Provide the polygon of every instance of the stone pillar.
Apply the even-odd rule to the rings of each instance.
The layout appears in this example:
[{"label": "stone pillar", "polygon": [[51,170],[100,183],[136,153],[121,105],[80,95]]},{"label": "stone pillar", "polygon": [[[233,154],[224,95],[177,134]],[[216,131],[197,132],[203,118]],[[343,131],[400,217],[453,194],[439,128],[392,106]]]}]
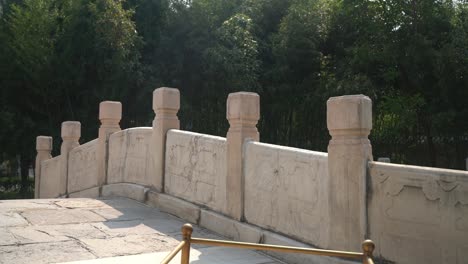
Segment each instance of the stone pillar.
[{"label": "stone pillar", "polygon": [[64,195],[68,193],[68,162],[69,152],[74,148],[79,146],[79,141],[81,134],[81,123],[77,121],[67,121],[62,123],[61,132],[62,142],[60,154],[61,159],[60,178],[61,180],[59,184],[59,192],[58,190],[59,196]]},{"label": "stone pillar", "polygon": [[36,139],[36,146],[37,154],[35,164],[35,193],[34,197],[37,199],[40,198],[40,189],[41,167],[41,162],[52,158],[51,152],[52,150],[52,137],[44,136],[38,136]]},{"label": "stone pillar", "polygon": [[99,119],[101,123],[98,134],[98,146],[96,154],[97,164],[97,185],[101,186],[107,183],[107,175],[108,159],[109,155],[108,150],[108,144],[110,135],[115,132],[121,131],[121,128],[119,124],[122,116],[122,105],[120,102],[112,101],[102,101],[99,106]]},{"label": "stone pillar", "polygon": [[327,127],[332,138],[329,143],[328,150],[329,188],[329,216],[330,222],[329,247],[334,249],[359,251],[361,243],[366,236],[367,224],[366,193],[366,177],[368,161],[372,161],[372,148],[368,137],[372,127],[372,102],[369,97],[362,95],[331,97],[327,102]]},{"label": "stone pillar", "polygon": [[243,144],[246,139],[250,139],[255,141],[259,141],[259,133],[256,126],[260,116],[260,98],[258,94],[246,92],[230,93],[227,100],[227,113],[226,115],[230,125],[227,135],[227,165],[226,198],[226,214],[237,220],[242,220],[244,212],[244,179],[242,167],[243,151]]},{"label": "stone pillar", "polygon": [[153,131],[151,143],[153,166],[154,166],[153,171],[154,177],[151,177],[151,187],[154,187],[157,191],[164,192],[164,178],[165,158],[166,136],[169,129],[180,129],[180,123],[177,114],[180,107],[180,94],[178,89],[163,87],[153,91],[153,109],[156,115],[153,124]]}]

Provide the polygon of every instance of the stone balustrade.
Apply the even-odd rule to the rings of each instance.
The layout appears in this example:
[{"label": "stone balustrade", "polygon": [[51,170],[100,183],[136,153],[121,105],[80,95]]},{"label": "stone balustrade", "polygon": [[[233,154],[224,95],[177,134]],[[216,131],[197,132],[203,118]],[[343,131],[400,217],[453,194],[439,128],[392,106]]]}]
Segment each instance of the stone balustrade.
[{"label": "stone balustrade", "polygon": [[[236,240],[296,246],[316,246],[323,248],[360,251],[361,241],[372,238],[376,244],[377,257],[392,263],[465,263],[468,258],[468,181],[468,172],[401,165],[373,161],[371,142],[368,138],[372,128],[372,101],[365,95],[342,96],[330,98],[327,103],[327,125],[331,139],[326,153],[261,143],[257,125],[260,115],[260,98],[258,94],[244,92],[232,93],[227,97],[226,118],[230,126],[225,138],[179,130],[180,122],[177,116],[180,105],[180,94],[178,89],[163,87],[153,92],[153,109],[155,116],[152,127],[144,127],[121,130],[119,123],[122,117],[122,106],[120,102],[105,101],[100,104],[99,113],[100,125],[98,139],[79,145],[81,124],[75,120],[62,123],[62,140],[60,156],[51,158],[52,137],[37,136],[37,144],[35,198],[123,196],[145,203]],[[274,254],[279,258],[291,263],[314,263],[324,260],[309,256]],[[326,258],[327,263],[349,263],[341,259]]]}]

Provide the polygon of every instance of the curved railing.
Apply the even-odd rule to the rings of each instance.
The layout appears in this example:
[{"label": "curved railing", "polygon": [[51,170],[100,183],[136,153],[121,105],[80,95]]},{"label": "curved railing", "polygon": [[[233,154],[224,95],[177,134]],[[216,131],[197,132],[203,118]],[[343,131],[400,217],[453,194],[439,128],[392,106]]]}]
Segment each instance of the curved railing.
[{"label": "curved railing", "polygon": [[161,264],[168,264],[181,250],[181,264],[188,264],[190,261],[190,248],[191,244],[201,244],[215,246],[219,246],[239,248],[247,249],[260,250],[275,251],[289,253],[298,253],[324,256],[357,259],[361,259],[363,264],[374,264],[372,257],[375,246],[371,240],[365,240],[362,244],[363,252],[353,252],[329,250],[294,247],[274,245],[239,242],[220,240],[196,238],[191,237],[193,230],[192,226],[189,224],[185,224],[182,228],[182,235],[183,239],[176,248],[172,251],[162,260]]}]

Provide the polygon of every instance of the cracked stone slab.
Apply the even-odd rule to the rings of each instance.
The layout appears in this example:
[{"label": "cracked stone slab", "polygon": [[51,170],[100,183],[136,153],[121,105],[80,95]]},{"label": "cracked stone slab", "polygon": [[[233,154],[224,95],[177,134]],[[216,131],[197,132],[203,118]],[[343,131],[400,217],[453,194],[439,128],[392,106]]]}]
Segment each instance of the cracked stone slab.
[{"label": "cracked stone slab", "polygon": [[90,250],[100,258],[105,257],[140,254],[146,253],[170,250],[176,247],[180,242],[174,238],[168,236],[157,234],[152,234],[150,235],[129,235],[122,237],[114,237],[106,239],[80,239],[86,246]]},{"label": "cracked stone slab", "polygon": [[[119,256],[171,251],[182,239],[181,234],[181,227],[186,221],[138,202],[127,199],[113,198],[111,199],[62,199],[40,200],[36,203],[30,202],[35,200],[28,200],[24,203],[1,201],[3,207],[0,211],[0,223],[7,226],[0,227],[0,263],[10,264],[25,263],[51,263],[76,261]],[[193,236],[217,239],[221,237],[203,228],[194,225]],[[192,245],[193,251],[210,247],[205,245]],[[129,261],[128,263],[141,263]],[[101,215],[94,211],[99,211]]]},{"label": "cracked stone slab", "polygon": [[126,198],[122,197],[100,197],[99,200],[100,201],[111,207],[116,209],[123,208],[152,208],[140,202]]},{"label": "cracked stone slab", "polygon": [[81,223],[79,224],[55,225],[36,226],[35,228],[39,231],[48,233],[54,236],[64,236],[68,238],[72,238],[76,239],[83,238],[96,238],[100,239],[105,238],[109,235],[102,231],[98,228],[94,226],[94,223]]},{"label": "cracked stone slab", "polygon": [[160,218],[160,214],[158,210],[154,208],[146,207],[139,207],[135,208],[119,208],[93,209],[92,211],[108,220],[113,221],[119,221],[138,220],[151,219]]},{"label": "cracked stone slab", "polygon": [[7,245],[17,244],[18,240],[14,235],[9,232],[7,228],[0,228],[0,246]]},{"label": "cracked stone slab", "polygon": [[33,226],[29,226],[25,227],[21,227],[9,228],[8,232],[14,239],[10,241],[2,239],[0,239],[0,244],[6,245],[19,244],[41,243],[50,242],[66,241],[71,239],[67,237],[56,232],[56,234],[41,230]]},{"label": "cracked stone slab", "polygon": [[20,226],[24,226],[28,225],[28,223],[20,214],[13,212],[3,212],[1,213],[0,214],[0,219],[1,219],[0,223],[0,227],[5,227]]},{"label": "cracked stone slab", "polygon": [[[241,264],[279,264],[284,262],[273,259],[257,252],[247,250],[226,248],[218,248],[205,248],[198,250],[193,248],[190,252],[190,259],[191,263],[218,264],[222,263]],[[169,252],[148,253],[129,256],[123,256],[82,261],[72,262],[66,264],[124,264],[129,263],[159,263],[170,253]],[[180,263],[180,254],[177,254],[171,263]]]},{"label": "cracked stone slab", "polygon": [[132,221],[114,221],[116,222],[111,221],[100,223],[94,223],[93,226],[98,229],[102,232],[109,236],[117,236],[136,235],[159,234],[163,234],[158,229],[160,228],[155,226],[158,223],[152,223],[152,221],[130,220]]},{"label": "cracked stone slab", "polygon": [[88,210],[78,209],[71,209],[67,210],[42,210],[26,211],[21,214],[30,222],[35,225],[43,225],[66,224],[75,223],[98,222],[105,221],[105,219],[97,214],[92,212]]},{"label": "cracked stone slab", "polygon": [[93,199],[81,198],[79,199],[66,199],[55,202],[55,204],[61,207],[70,209],[79,208],[112,208],[112,206],[108,205],[105,201]]},{"label": "cracked stone slab", "polygon": [[55,209],[59,208],[58,206],[53,203],[57,200],[10,200],[6,201],[0,201],[0,211],[22,211],[26,209]]},{"label": "cracked stone slab", "polygon": [[72,261],[92,259],[96,258],[95,256],[83,247],[76,241],[67,241],[65,242],[42,243],[34,244],[8,246],[4,246],[0,247],[0,263],[17,264],[32,263],[37,264],[48,263],[67,262]]}]

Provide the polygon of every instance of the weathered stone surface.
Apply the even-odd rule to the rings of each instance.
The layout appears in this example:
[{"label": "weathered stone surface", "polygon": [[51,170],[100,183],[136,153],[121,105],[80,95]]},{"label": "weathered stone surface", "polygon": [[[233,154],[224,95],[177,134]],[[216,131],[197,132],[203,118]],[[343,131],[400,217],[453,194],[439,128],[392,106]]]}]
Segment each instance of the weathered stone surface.
[{"label": "weathered stone surface", "polygon": [[64,189],[60,187],[61,181],[62,181],[61,166],[62,156],[57,156],[57,157],[43,161],[41,164],[40,193],[40,198],[54,198],[58,196],[63,193]]},{"label": "weathered stone surface", "polygon": [[98,198],[100,195],[100,187],[95,187],[91,188],[69,194],[68,197],[73,198]]},{"label": "weathered stone surface", "polygon": [[259,228],[243,223],[237,221],[211,211],[201,209],[200,226],[204,227],[228,238],[239,241],[255,243],[260,243],[262,236],[262,232]]},{"label": "weathered stone surface", "polygon": [[0,228],[0,246],[9,245],[14,245],[18,244],[19,239],[14,236],[10,231],[9,233],[9,228]]},{"label": "weathered stone surface", "polygon": [[372,149],[368,136],[372,127],[372,102],[369,97],[362,95],[350,95],[348,96],[332,97],[327,102],[327,127],[332,138],[328,146],[328,160],[329,184],[327,190],[329,205],[329,242],[328,246],[335,249],[361,250],[361,242],[365,239],[367,228],[366,195],[366,182],[367,162],[373,160]]},{"label": "weathered stone surface", "polygon": [[243,144],[247,139],[255,141],[259,141],[259,134],[256,126],[260,116],[260,98],[258,94],[246,92],[239,92],[228,94],[226,116],[230,125],[226,138],[227,142],[226,157],[227,174],[226,183],[226,204],[224,213],[237,220],[242,220],[244,211],[244,193],[243,170],[242,166],[243,158]]},{"label": "weathered stone surface", "polygon": [[438,263],[442,264],[455,263],[465,263],[468,258],[468,251],[464,250],[468,247],[468,201],[468,172],[442,169],[375,162],[370,162],[369,167],[370,179],[372,194],[369,198],[369,226],[370,238],[374,240],[377,245],[376,254],[395,262],[402,263]]},{"label": "weathered stone surface", "polygon": [[247,142],[244,147],[245,185],[245,218],[247,222],[291,236],[310,243],[324,247],[328,244],[328,201],[327,197],[328,171],[327,154],[323,153],[255,142]]},{"label": "weathered stone surface", "polygon": [[71,193],[85,190],[94,187],[98,186],[98,181],[96,153],[98,142],[96,139],[73,149],[69,153],[68,178],[68,192]]},{"label": "weathered stone surface", "polygon": [[[302,254],[290,253],[286,253],[267,251],[261,251],[275,257],[288,263],[293,264],[353,264],[358,263],[351,260],[348,260],[321,256]],[[287,246],[297,247],[314,248],[309,245],[299,242],[272,232],[263,231],[264,239],[263,243],[268,244]]]},{"label": "weathered stone surface", "polygon": [[[33,210],[44,209],[59,209],[60,207],[52,203],[53,204],[41,204],[25,203],[21,202],[9,204],[11,203],[8,202],[13,201],[37,201],[35,200],[6,200],[4,201],[0,201],[0,215],[7,215],[13,218],[13,214],[18,214],[21,218],[25,218],[21,216],[22,211],[35,209]],[[19,206],[17,207],[13,207],[12,204],[17,205]],[[2,225],[0,222],[0,226]],[[39,201],[41,200],[36,200]]]},{"label": "weathered stone surface", "polygon": [[91,259],[96,258],[91,252],[82,246],[80,242],[76,241],[64,241],[66,242],[43,243],[28,244],[24,245],[4,246],[0,247],[0,263],[17,264],[32,263],[39,264],[63,262],[67,261]]},{"label": "weathered stone surface", "polygon": [[167,233],[168,228],[171,233],[175,233],[180,232],[180,224],[176,221],[172,220],[171,222],[165,221],[158,219],[151,219],[147,220],[137,219],[139,220],[134,220],[122,221],[124,220],[102,222],[100,223],[93,223],[92,226],[107,235],[105,236],[111,237],[131,235],[136,235],[163,234]]},{"label": "weathered stone surface", "polygon": [[226,119],[230,120],[242,122],[249,122],[255,126],[260,117],[260,97],[258,94],[250,92],[238,92],[229,94],[227,101],[226,112]]},{"label": "weathered stone surface", "polygon": [[138,201],[145,201],[146,191],[147,193],[148,188],[145,187],[140,185],[127,183],[115,183],[117,184],[112,184],[106,185],[102,187],[102,196],[107,197],[124,197],[132,199]]},{"label": "weathered stone surface", "polygon": [[[10,222],[10,226],[0,227],[0,263],[46,263],[98,258],[102,257],[160,251],[171,251],[181,240],[181,226],[186,222],[173,216],[163,213],[159,210],[129,199],[114,198],[105,200],[79,199],[25,200],[21,201],[0,201],[0,223],[5,224]],[[194,236],[219,239],[219,237],[204,229],[194,226]],[[118,211],[127,217],[124,218],[114,217]],[[207,246],[194,245],[194,248],[202,248]],[[105,215],[107,219],[98,215],[95,212]],[[24,215],[29,222],[20,216]],[[13,214],[14,222],[10,219]]]},{"label": "weathered stone surface", "polygon": [[226,139],[224,138],[183,131],[175,130],[170,130],[167,134],[166,169],[165,170],[165,192],[192,202],[203,205],[218,211],[224,211],[226,197]]},{"label": "weathered stone surface", "polygon": [[154,90],[153,95],[153,108],[155,115],[153,122],[153,131],[150,144],[151,152],[151,160],[150,169],[152,177],[150,186],[160,192],[164,192],[165,163],[166,147],[166,134],[171,129],[180,129],[180,123],[177,114],[180,107],[180,94],[179,90],[174,88],[163,87]]},{"label": "weathered stone surface", "polygon": [[56,238],[65,237],[70,240],[74,240],[82,238],[93,238],[102,239],[108,237],[108,234],[101,230],[95,226],[102,222],[94,223],[65,224],[59,225],[49,225],[35,226],[34,229],[40,232],[45,233]]},{"label": "weathered stone surface", "polygon": [[148,208],[148,206],[138,201],[131,199],[123,197],[101,197],[100,196],[99,201],[101,201],[106,205],[116,209],[125,208]]},{"label": "weathered stone surface", "polygon": [[327,128],[332,131],[336,131],[339,135],[340,131],[347,133],[346,130],[354,130],[358,135],[364,130],[369,131],[372,129],[372,102],[369,97],[362,95],[347,95],[345,96],[331,97],[327,102]]},{"label": "weathered stone surface", "polygon": [[0,212],[0,219],[2,219],[2,221],[0,221],[0,227],[23,226],[26,225],[28,225],[28,222],[19,214],[15,212]]},{"label": "weathered stone surface", "polygon": [[39,193],[40,191],[41,166],[42,161],[52,158],[51,153],[52,147],[52,137],[42,136],[38,136],[36,139],[36,147],[37,153],[35,163],[35,187],[34,191],[35,191],[34,197],[39,199],[40,195]]},{"label": "weathered stone surface", "polygon": [[52,200],[54,199],[38,199],[34,200],[0,200],[0,210],[1,212],[6,211],[20,211],[26,209],[56,209],[60,207],[55,204],[56,201],[60,201],[60,199]]},{"label": "weathered stone surface", "polygon": [[[281,262],[274,260],[259,253],[242,249],[211,247],[212,248],[191,249],[190,254],[190,259],[191,263],[217,264],[222,263],[249,264],[276,264]],[[129,256],[125,256],[92,260],[72,262],[66,264],[100,264],[147,263],[159,263],[171,252],[167,251],[168,252],[163,252],[140,254]],[[171,263],[180,263],[180,253],[174,257]]]},{"label": "weathered stone surface", "polygon": [[111,120],[115,120],[120,121],[120,120],[122,116],[122,105],[120,102],[116,101],[104,101],[100,103],[99,108],[99,119],[104,121]]},{"label": "weathered stone surface", "polygon": [[72,140],[79,139],[81,136],[81,123],[77,121],[66,121],[62,123],[61,128],[61,137],[64,139],[74,139]]},{"label": "weathered stone surface", "polygon": [[108,173],[107,182],[111,184],[114,183],[133,183],[150,186],[151,178],[153,176],[150,171],[150,167],[151,159],[149,146],[152,133],[152,128],[133,128],[117,132],[111,135],[109,141],[109,150]]},{"label": "weathered stone surface", "polygon": [[157,210],[149,210],[146,208],[137,207],[135,208],[110,208],[96,209],[92,209],[92,211],[108,220],[113,221],[120,221],[137,220],[152,219],[157,218],[159,214],[158,214]]},{"label": "weathered stone surface", "polygon": [[148,198],[147,203],[160,209],[161,211],[169,213],[179,217],[189,222],[194,223],[198,223],[200,216],[200,207],[193,204],[169,195],[159,193],[151,191],[148,194]]},{"label": "weathered stone surface", "polygon": [[[5,245],[9,245],[20,244],[43,243],[63,241],[67,241],[71,239],[61,234],[47,232],[47,231],[36,226],[24,226],[20,227],[8,228],[8,233],[12,235],[16,239],[13,241],[9,241],[11,242]],[[0,242],[2,244],[5,242]]]},{"label": "weathered stone surface", "polygon": [[86,246],[88,248],[99,258],[120,255],[129,255],[161,251],[167,248],[174,248],[180,243],[176,239],[168,236],[157,234],[152,234],[148,235],[127,235],[123,237],[114,237],[103,239],[80,239]]},{"label": "weathered stone surface", "polygon": [[[63,208],[73,209],[76,208],[111,208],[113,207],[107,204],[108,200],[99,200],[86,198],[83,198],[79,199],[58,199],[52,203]],[[127,201],[126,199],[116,199],[119,203]]]},{"label": "weathered stone surface", "polygon": [[[69,154],[71,150],[79,146],[79,140],[81,136],[81,123],[77,121],[67,121],[62,123],[61,129],[61,133],[62,141],[60,152],[60,165],[59,180],[58,185],[53,185],[59,195],[53,197],[60,197],[68,193],[68,168]],[[44,198],[50,198],[49,196]]]},{"label": "weathered stone surface", "polygon": [[97,214],[92,212],[88,210],[80,209],[58,210],[50,209],[52,210],[30,210],[22,212],[22,216],[28,220],[31,224],[36,225],[54,225],[59,224],[78,223],[95,222],[104,221],[105,219]]},{"label": "weathered stone surface", "polygon": [[99,119],[101,123],[98,134],[98,139],[96,155],[97,169],[97,185],[102,186],[108,182],[107,175],[108,170],[109,144],[109,139],[111,134],[120,131],[121,129],[119,124],[122,117],[122,103],[115,101],[102,101],[99,106]]}]

